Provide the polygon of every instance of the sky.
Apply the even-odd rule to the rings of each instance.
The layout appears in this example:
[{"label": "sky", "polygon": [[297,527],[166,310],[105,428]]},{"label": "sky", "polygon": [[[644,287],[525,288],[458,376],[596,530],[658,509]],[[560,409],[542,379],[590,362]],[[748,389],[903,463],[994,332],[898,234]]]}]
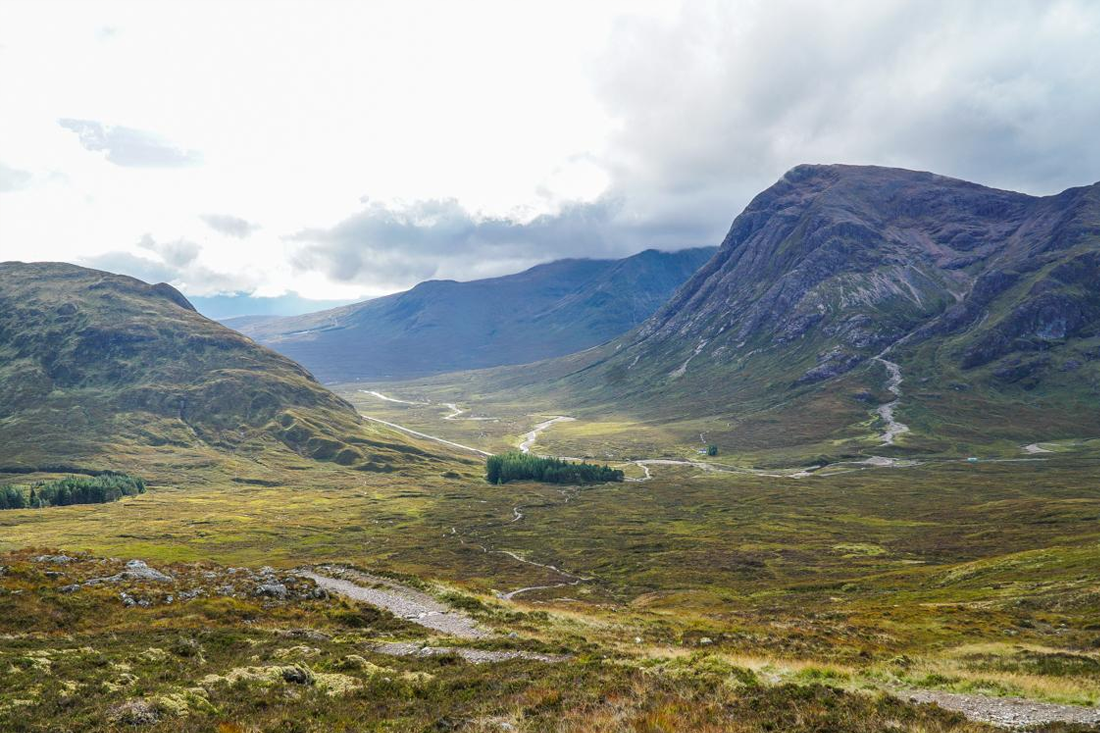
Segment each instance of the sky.
[{"label": "sky", "polygon": [[60,260],[174,284],[190,297],[235,294],[292,301],[360,299],[402,290],[426,279],[494,277],[562,257],[622,257],[647,248],[671,249],[717,244],[748,200],[800,163],[876,164],[921,169],[1042,196],[1100,180],[1100,3],[1093,0],[747,2],[415,2],[222,2],[5,0],[0,6],[0,260]]}]

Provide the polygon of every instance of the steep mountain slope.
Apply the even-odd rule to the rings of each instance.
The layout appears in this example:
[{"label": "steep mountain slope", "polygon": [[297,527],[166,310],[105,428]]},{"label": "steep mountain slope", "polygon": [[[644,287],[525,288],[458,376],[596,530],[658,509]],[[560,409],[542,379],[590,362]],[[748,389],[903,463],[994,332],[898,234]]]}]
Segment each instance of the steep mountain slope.
[{"label": "steep mountain slope", "polygon": [[427,456],[421,449],[371,432],[347,403],[322,387],[299,365],[196,313],[190,303],[168,284],[150,285],[135,279],[60,263],[8,263],[0,264],[0,468],[115,465],[127,451],[150,447],[173,451],[211,451],[269,458],[280,454],[324,460],[369,469],[389,469]]},{"label": "steep mountain slope", "polygon": [[231,326],[307,366],[319,378],[327,382],[387,378],[406,378],[457,370],[530,362],[589,348],[630,330],[651,315],[687,278],[715,252],[714,248],[697,248],[668,253],[649,250],[622,260],[564,260],[541,265],[515,275],[469,282],[428,281],[402,293],[301,317],[229,321]]},{"label": "steep mountain slope", "polygon": [[[493,383],[510,389],[531,384],[577,406],[613,406],[663,421],[711,416],[729,426],[727,438],[738,444],[855,440],[874,446],[887,425],[877,407],[895,398],[890,386],[904,394],[895,411],[913,432],[899,435],[900,444],[947,442],[959,449],[973,441],[1097,434],[1100,424],[1100,184],[1036,198],[926,173],[886,168],[832,165],[797,167],[760,195],[736,218],[718,253],[639,329],[596,350],[539,365],[523,374],[494,374]],[[895,367],[901,383],[890,382]]]}]

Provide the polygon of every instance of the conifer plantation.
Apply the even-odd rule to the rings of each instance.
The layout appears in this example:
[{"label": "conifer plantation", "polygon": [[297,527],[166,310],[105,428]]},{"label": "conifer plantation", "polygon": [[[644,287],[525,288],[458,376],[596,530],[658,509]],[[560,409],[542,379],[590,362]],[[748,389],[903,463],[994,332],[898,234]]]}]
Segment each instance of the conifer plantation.
[{"label": "conifer plantation", "polygon": [[586,462],[569,462],[562,459],[539,457],[514,451],[488,457],[486,464],[486,480],[492,484],[504,484],[512,481],[529,480],[559,484],[586,484],[624,481],[624,472],[605,465],[590,464]]},{"label": "conifer plantation", "polygon": [[122,474],[107,474],[93,477],[71,476],[52,481],[38,482],[29,486],[7,486],[0,489],[0,509],[14,509],[101,503],[116,501],[121,498],[145,493],[145,482],[140,478]]}]

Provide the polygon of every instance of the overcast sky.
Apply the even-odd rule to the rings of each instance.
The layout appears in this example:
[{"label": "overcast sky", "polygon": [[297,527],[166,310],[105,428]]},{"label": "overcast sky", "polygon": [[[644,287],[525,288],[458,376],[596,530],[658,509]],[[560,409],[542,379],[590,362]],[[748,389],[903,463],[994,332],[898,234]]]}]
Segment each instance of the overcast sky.
[{"label": "overcast sky", "polygon": [[174,283],[190,296],[242,291],[268,297],[294,291],[308,298],[353,298],[393,292],[430,278],[468,279],[514,272],[542,261],[568,256],[622,256],[644,249],[717,244],[748,199],[800,162],[866,163],[918,168],[1039,195],[1100,181],[1100,2],[961,2],[605,2],[161,2],[109,3],[5,0],[0,6],[0,260],[62,260]]}]

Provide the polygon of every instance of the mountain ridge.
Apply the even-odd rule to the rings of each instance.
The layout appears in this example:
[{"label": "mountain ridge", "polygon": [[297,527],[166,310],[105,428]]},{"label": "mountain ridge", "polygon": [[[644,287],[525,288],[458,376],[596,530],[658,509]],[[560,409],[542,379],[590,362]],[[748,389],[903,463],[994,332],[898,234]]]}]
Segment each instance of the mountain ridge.
[{"label": "mountain ridge", "polygon": [[959,448],[985,440],[1081,436],[1100,432],[1100,415],[1088,406],[1100,400],[1100,204],[1100,183],[1041,197],[991,188],[931,173],[870,166],[799,165],[753,199],[735,219],[718,252],[638,328],[590,351],[515,369],[500,369],[484,376],[487,389],[534,389],[579,412],[624,410],[644,420],[666,423],[709,417],[727,444],[814,444],[859,451],[873,449],[885,427],[875,407],[895,398],[887,388],[891,375],[880,358],[900,364],[904,383],[898,411],[913,431],[899,437],[897,450]]},{"label": "mountain ridge", "polygon": [[510,363],[526,363],[595,346],[634,327],[660,306],[668,295],[714,252],[715,248],[695,248],[669,252],[647,250],[622,260],[567,259],[546,263],[515,274],[475,281],[429,280],[408,291],[299,317],[229,321],[229,325],[302,363],[327,382],[375,378],[402,378]]},{"label": "mountain ridge", "polygon": [[[861,237],[881,237],[881,244],[897,244],[910,236],[910,243],[931,256],[941,272],[921,272],[922,263],[888,253],[881,261],[865,263],[917,268],[913,274],[894,271],[895,280],[880,280],[887,292],[860,293],[883,301],[891,296],[910,297],[918,307],[923,306],[922,292],[942,288],[940,300],[981,303],[998,294],[1017,276],[1002,269],[988,269],[973,275],[965,270],[991,256],[1010,259],[1016,271],[1032,271],[1040,266],[1038,261],[1024,262],[1020,254],[1042,254],[1071,246],[1053,247],[1058,236],[1100,235],[1100,227],[1085,228],[1084,232],[1068,231],[1064,215],[1053,230],[1043,232],[1039,226],[1057,212],[1041,211],[1050,204],[1070,198],[1078,211],[1081,198],[1091,197],[1094,207],[1100,197],[1100,184],[1075,188],[1047,197],[1032,197],[933,174],[867,166],[800,166],[787,173],[781,181],[758,196],[735,221],[716,257],[689,281],[639,332],[640,340],[687,328],[701,335],[718,335],[685,323],[685,309],[694,313],[686,318],[697,323],[700,302],[728,283],[714,275],[735,269],[745,257],[756,260],[748,270],[755,278],[779,275],[784,265],[790,269],[781,273],[801,278],[792,288],[789,279],[772,285],[738,320],[737,338],[743,340],[758,332],[767,318],[780,312],[785,329],[778,334],[781,341],[798,337],[814,322],[831,305],[813,297],[808,305],[796,298],[814,294],[811,289],[843,269],[844,264],[830,254],[817,256],[833,242],[859,242]],[[782,219],[795,203],[789,200],[800,183],[810,185],[820,199],[829,199],[832,187],[863,176],[873,180],[855,184],[880,190],[892,183],[901,187],[924,183],[944,187],[951,196],[930,197],[924,202],[907,196],[896,212],[872,222],[886,232],[881,235],[856,217],[831,221],[813,233],[825,240],[805,253],[806,259],[794,267],[784,257],[782,242],[775,242],[778,233],[769,234],[765,241],[780,255],[779,261],[763,261],[751,248],[760,216]],[[937,240],[912,236],[929,233],[913,225],[901,230],[897,220],[924,204],[932,207],[938,219]],[[883,328],[878,334],[860,344],[859,334],[847,334],[854,346],[886,346],[909,333],[895,330],[896,340]],[[975,212],[996,215],[996,220],[976,223],[970,216],[964,224],[948,214],[968,206]],[[965,308],[947,308],[958,322]],[[781,221],[778,228],[783,236],[795,234]],[[807,214],[802,214],[797,223],[804,224]],[[794,306],[794,317],[785,313]],[[858,331],[863,321],[852,324]]]}]

